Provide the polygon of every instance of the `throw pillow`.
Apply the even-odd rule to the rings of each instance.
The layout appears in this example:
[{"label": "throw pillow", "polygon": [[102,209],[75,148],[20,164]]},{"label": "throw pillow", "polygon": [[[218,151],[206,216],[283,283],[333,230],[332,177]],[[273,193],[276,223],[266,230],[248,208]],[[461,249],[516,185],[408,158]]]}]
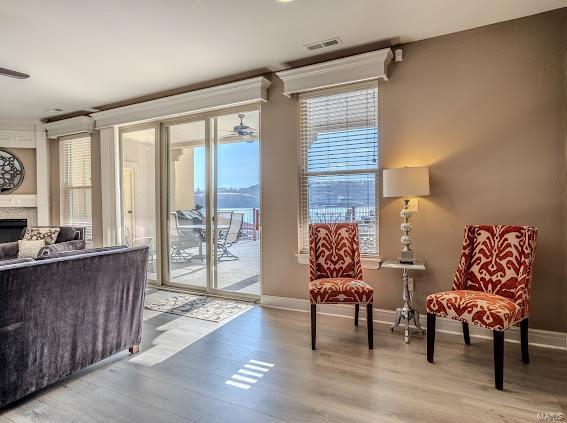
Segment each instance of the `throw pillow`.
[{"label": "throw pillow", "polygon": [[77,232],[76,228],[63,226],[64,227],[60,227],[60,231],[55,242],[56,243],[61,243],[71,241],[76,239]]},{"label": "throw pillow", "polygon": [[22,240],[44,240],[46,245],[54,244],[60,231],[60,228],[56,227],[49,227],[45,228],[35,227],[27,227]]},{"label": "throw pillow", "polygon": [[19,240],[18,243],[19,250],[18,251],[18,258],[35,258],[38,256],[39,252],[45,245],[45,240],[41,239],[42,240]]}]

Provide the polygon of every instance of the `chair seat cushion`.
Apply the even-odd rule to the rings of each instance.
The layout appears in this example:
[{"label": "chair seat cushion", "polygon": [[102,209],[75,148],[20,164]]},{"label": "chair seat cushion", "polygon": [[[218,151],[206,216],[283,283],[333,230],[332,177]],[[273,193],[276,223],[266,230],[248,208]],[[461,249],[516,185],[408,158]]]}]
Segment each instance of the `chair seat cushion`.
[{"label": "chair seat cushion", "polygon": [[454,290],[428,295],[426,302],[426,306],[427,312],[450,318],[493,330],[501,331],[511,326],[516,323],[521,319],[522,311],[520,307],[509,299],[499,295],[479,291],[461,290]]},{"label": "chair seat cushion", "polygon": [[359,304],[369,304],[373,302],[373,288],[365,282],[354,278],[322,278],[309,282],[310,302],[316,304],[338,304],[342,303]]}]

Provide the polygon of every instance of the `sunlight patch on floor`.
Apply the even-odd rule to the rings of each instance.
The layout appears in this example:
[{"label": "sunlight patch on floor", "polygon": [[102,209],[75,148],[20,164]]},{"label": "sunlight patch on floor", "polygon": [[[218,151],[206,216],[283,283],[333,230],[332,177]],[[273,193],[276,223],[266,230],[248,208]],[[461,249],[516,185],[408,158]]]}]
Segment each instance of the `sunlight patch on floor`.
[{"label": "sunlight patch on floor", "polygon": [[246,390],[256,383],[275,366],[274,364],[252,359],[251,359],[240,369],[224,382],[227,385]]}]

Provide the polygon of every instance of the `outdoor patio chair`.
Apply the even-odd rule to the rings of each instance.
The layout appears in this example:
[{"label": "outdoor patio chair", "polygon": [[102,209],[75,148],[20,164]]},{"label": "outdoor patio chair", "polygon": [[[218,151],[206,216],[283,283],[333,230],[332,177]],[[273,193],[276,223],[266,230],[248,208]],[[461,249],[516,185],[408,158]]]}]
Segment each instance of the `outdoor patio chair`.
[{"label": "outdoor patio chair", "polygon": [[[229,227],[233,212],[231,211],[221,211],[217,213],[217,225],[220,227],[224,226]],[[218,229],[219,237],[223,237],[226,236],[227,229]]]},{"label": "outdoor patio chair", "polygon": [[194,224],[193,220],[186,217],[182,211],[170,212],[171,218],[171,239],[170,243],[171,247],[171,259],[178,262],[190,262],[197,254],[193,250],[201,245],[202,241],[202,234],[200,229],[196,228],[186,227]]},{"label": "outdoor patio chair", "polygon": [[239,260],[239,257],[232,253],[229,249],[235,245],[238,241],[240,232],[242,227],[244,215],[243,213],[232,213],[228,230],[227,229],[226,233],[223,237],[219,237],[217,244],[218,252],[218,261]]},{"label": "outdoor patio chair", "polygon": [[153,273],[155,270],[155,249],[154,242],[152,237],[139,237],[135,239],[132,239],[132,234],[131,230],[128,225],[125,225],[123,231],[123,237],[124,243],[130,247],[147,246],[149,247],[148,262],[148,271]]}]

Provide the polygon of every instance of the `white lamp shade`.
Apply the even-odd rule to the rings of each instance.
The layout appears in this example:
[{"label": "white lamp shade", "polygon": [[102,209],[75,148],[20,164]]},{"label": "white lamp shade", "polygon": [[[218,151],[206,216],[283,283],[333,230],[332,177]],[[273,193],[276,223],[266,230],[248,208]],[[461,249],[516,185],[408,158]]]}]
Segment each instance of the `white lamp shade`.
[{"label": "white lamp shade", "polygon": [[425,167],[406,167],[400,168],[387,169],[383,171],[383,197],[401,197],[424,196],[430,195],[429,178],[429,169]]}]

